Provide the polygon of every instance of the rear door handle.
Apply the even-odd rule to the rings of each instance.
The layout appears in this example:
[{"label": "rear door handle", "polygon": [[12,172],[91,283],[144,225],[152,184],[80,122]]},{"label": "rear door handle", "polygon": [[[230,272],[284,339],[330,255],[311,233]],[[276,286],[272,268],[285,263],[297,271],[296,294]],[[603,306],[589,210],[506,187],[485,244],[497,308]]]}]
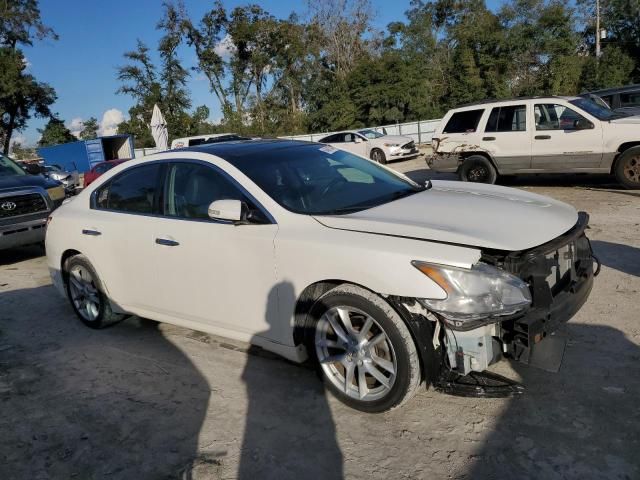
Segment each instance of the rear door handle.
[{"label": "rear door handle", "polygon": [[546,140],[551,139],[551,136],[549,135],[538,135],[534,137],[537,140]]},{"label": "rear door handle", "polygon": [[93,229],[83,229],[82,232],[82,234],[92,236],[100,236],[101,234],[101,232],[97,230]]},{"label": "rear door handle", "polygon": [[171,239],[165,238],[156,238],[155,241],[156,244],[166,246],[180,246],[179,242],[176,241]]},{"label": "rear door handle", "polygon": [[482,140],[485,141],[493,141],[497,139],[494,137],[483,137]]}]

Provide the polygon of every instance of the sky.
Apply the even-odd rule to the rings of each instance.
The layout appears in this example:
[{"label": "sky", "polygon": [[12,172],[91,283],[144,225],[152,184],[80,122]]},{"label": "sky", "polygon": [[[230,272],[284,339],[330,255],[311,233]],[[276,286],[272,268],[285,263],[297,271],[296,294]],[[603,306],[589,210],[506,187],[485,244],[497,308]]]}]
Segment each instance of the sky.
[{"label": "sky", "polygon": [[[59,36],[58,41],[48,40],[36,42],[33,47],[24,48],[29,70],[39,81],[47,82],[56,89],[58,99],[52,108],[73,132],[78,132],[82,121],[92,116],[97,118],[104,134],[114,133],[116,124],[125,119],[133,100],[129,97],[115,93],[119,86],[116,76],[116,68],[125,63],[122,55],[126,51],[134,49],[138,37],[154,50],[161,35],[155,27],[162,14],[162,0],[39,0],[43,22],[54,29]],[[286,17],[293,11],[303,16],[307,11],[307,0],[222,0],[228,9],[249,3],[257,3],[276,17]],[[410,0],[372,0],[375,13],[374,26],[382,31],[390,21],[404,20],[404,12],[409,8]],[[193,73],[188,84],[194,106],[205,105],[210,108],[212,122],[220,118],[219,104],[200,75]],[[16,134],[13,140],[26,145],[34,145],[40,137],[37,129],[42,127],[46,121],[32,118],[24,131]],[[199,18],[214,2],[204,0],[184,0],[192,18]],[[195,53],[185,46],[181,51],[183,65],[188,68],[196,64]],[[495,0],[487,3],[494,9],[499,2]]]}]

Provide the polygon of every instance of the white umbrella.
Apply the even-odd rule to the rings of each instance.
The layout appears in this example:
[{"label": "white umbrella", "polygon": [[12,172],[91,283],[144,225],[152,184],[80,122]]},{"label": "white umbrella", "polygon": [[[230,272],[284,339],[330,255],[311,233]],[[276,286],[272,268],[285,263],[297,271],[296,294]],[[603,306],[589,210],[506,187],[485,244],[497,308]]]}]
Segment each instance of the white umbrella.
[{"label": "white umbrella", "polygon": [[157,104],[155,104],[153,110],[152,118],[150,124],[151,132],[155,142],[157,149],[161,151],[167,150],[168,146],[168,134],[166,122]]}]

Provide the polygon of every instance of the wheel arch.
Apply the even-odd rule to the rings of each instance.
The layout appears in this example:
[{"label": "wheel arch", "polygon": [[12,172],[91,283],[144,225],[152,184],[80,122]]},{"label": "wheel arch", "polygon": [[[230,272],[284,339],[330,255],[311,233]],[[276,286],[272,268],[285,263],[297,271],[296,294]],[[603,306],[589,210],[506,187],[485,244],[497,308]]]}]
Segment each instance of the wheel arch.
[{"label": "wheel arch", "polygon": [[315,304],[325,293],[342,284],[351,284],[369,291],[381,297],[400,317],[409,331],[418,353],[421,370],[421,380],[432,384],[440,373],[440,364],[432,343],[433,329],[431,322],[425,319],[416,320],[404,306],[403,302],[409,300],[401,297],[385,296],[357,283],[345,280],[335,279],[329,279],[316,282],[307,286],[301,293],[296,301],[294,313],[294,342],[296,346],[305,346],[306,335],[310,333],[308,329],[313,326],[309,314]]},{"label": "wheel arch", "polygon": [[636,147],[640,147],[640,140],[637,141],[625,142],[618,147],[617,152],[614,159],[611,164],[610,171],[611,174],[614,174],[616,166],[618,160],[625,151],[631,148]]},{"label": "wheel arch", "polygon": [[491,155],[491,154],[486,151],[482,150],[475,150],[471,151],[458,152],[458,155],[460,159],[460,162],[458,166],[458,172],[463,164],[469,157],[474,156],[481,156],[487,159],[491,164],[499,175],[500,171],[497,164]]},{"label": "wheel arch", "polygon": [[68,249],[63,252],[61,256],[60,267],[60,271],[62,275],[63,280],[66,285],[68,275],[64,267],[67,260],[72,257],[78,255],[83,254],[79,251],[74,249]]}]

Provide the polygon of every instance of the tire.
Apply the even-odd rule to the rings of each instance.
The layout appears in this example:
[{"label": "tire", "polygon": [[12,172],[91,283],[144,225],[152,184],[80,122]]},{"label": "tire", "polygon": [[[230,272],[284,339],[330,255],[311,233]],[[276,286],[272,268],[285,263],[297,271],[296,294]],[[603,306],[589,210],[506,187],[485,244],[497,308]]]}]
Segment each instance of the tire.
[{"label": "tire", "polygon": [[617,158],[614,168],[614,173],[618,182],[626,188],[631,189],[640,189],[640,146],[627,149]]},{"label": "tire", "polygon": [[[327,389],[338,399],[352,408],[369,413],[379,413],[399,407],[414,395],[421,380],[421,371],[418,353],[410,332],[397,312],[379,296],[363,288],[349,284],[343,284],[328,291],[313,306],[311,312],[314,327],[307,329],[307,347],[310,357],[316,364]],[[347,328],[343,314],[351,325],[351,329]]]},{"label": "tire", "polygon": [[76,314],[83,323],[90,328],[97,329],[106,327],[122,320],[125,315],[113,313],[110,302],[104,291],[103,287],[95,270],[87,258],[80,254],[71,257],[65,261],[63,269],[67,296]]},{"label": "tire", "polygon": [[370,159],[374,161],[381,164],[386,165],[387,163],[386,155],[385,155],[384,151],[378,148],[374,148],[370,153]]},{"label": "tire", "polygon": [[469,182],[493,184],[497,181],[497,171],[490,161],[485,157],[481,155],[472,155],[464,160],[459,169],[459,176],[462,181]]}]

